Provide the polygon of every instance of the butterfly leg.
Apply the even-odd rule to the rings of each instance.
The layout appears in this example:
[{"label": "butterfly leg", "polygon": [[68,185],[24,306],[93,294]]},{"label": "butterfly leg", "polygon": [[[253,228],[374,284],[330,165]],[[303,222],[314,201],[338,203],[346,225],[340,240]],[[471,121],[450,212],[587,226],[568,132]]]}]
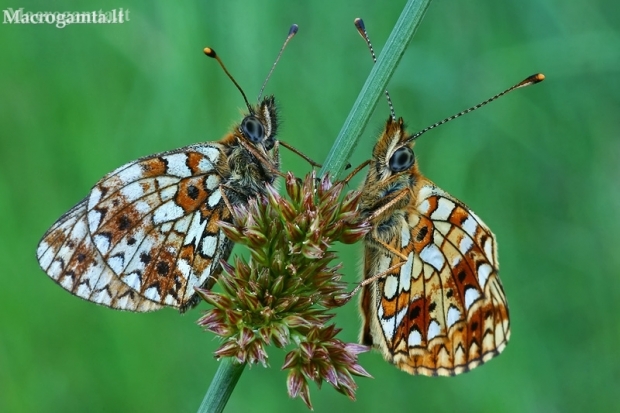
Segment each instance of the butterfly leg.
[{"label": "butterfly leg", "polygon": [[407,187],[398,192],[396,196],[382,206],[377,209],[368,217],[368,221],[372,221],[376,219],[376,218],[384,213],[391,208],[407,195],[415,196],[411,188]]},{"label": "butterfly leg", "polygon": [[268,168],[271,172],[284,178],[287,176],[276,167],[272,165],[265,157],[265,156],[260,153],[251,145],[246,142],[242,139],[238,139],[238,143],[258,159],[260,164]]},{"label": "butterfly leg", "polygon": [[404,260],[406,261],[408,257],[393,247],[383,241],[379,239],[373,238],[373,241],[385,249],[391,254],[398,256]]},{"label": "butterfly leg", "polygon": [[395,270],[399,268],[406,263],[406,261],[402,261],[397,264],[392,266],[386,270],[382,272],[364,280],[357,285],[351,292],[346,294],[338,299],[340,305],[344,305],[359,292],[362,288],[388,275]]},{"label": "butterfly leg", "polygon": [[221,184],[219,186],[220,192],[225,203],[229,211],[233,212],[232,206],[227,196],[225,190],[224,192],[224,187],[225,187],[234,191],[235,189],[232,187]]}]

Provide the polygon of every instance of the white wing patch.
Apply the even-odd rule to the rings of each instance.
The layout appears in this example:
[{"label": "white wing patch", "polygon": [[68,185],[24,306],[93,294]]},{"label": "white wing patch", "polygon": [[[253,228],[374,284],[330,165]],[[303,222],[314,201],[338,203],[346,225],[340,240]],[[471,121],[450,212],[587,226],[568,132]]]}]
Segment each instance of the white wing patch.
[{"label": "white wing patch", "polygon": [[475,234],[477,227],[477,223],[475,219],[471,216],[467,218],[467,220],[463,223],[462,227],[465,232],[471,237],[473,238]]},{"label": "white wing patch", "polygon": [[404,265],[400,269],[400,281],[399,279],[400,287],[400,291],[409,291],[411,283],[412,278],[417,278],[412,274],[412,270],[414,261],[414,256],[413,252],[410,252]]},{"label": "white wing patch", "polygon": [[[207,159],[209,159],[211,164],[215,164],[219,158],[220,154],[220,150],[212,146],[208,145],[196,145],[189,148],[196,151],[206,156]],[[205,169],[205,171],[211,171],[209,170]]]},{"label": "white wing patch", "polygon": [[209,197],[207,203],[209,207],[214,208],[220,201],[222,197],[221,195],[221,191],[217,188]]},{"label": "white wing patch", "polygon": [[202,254],[208,257],[213,257],[215,253],[217,245],[217,240],[216,236],[205,236],[202,240]]},{"label": "white wing patch", "polygon": [[486,263],[483,264],[478,267],[478,280],[481,288],[483,289],[486,287],[486,283],[490,274],[493,271],[490,265]]},{"label": "white wing patch", "polygon": [[465,306],[467,310],[469,310],[473,303],[479,298],[480,298],[480,293],[474,288],[467,288],[465,292]]},{"label": "white wing patch", "polygon": [[435,244],[428,244],[420,253],[420,258],[425,262],[429,264],[434,267],[439,272],[443,267],[445,263],[445,258],[443,254]]},{"label": "white wing patch", "polygon": [[118,172],[115,176],[124,184],[128,184],[134,182],[139,179],[143,176],[143,171],[141,165],[138,163],[128,163],[125,168]]},{"label": "white wing patch", "polygon": [[192,175],[192,172],[189,168],[186,163],[187,159],[187,155],[184,153],[177,153],[169,155],[163,156],[163,158],[167,164],[167,168],[166,172],[170,175],[182,178],[188,177]]},{"label": "white wing patch", "polygon": [[383,288],[384,297],[388,300],[392,300],[396,294],[397,292],[398,284],[398,280],[395,276],[391,275],[388,275],[385,279],[384,290]]},{"label": "white wing patch", "polygon": [[418,331],[414,329],[410,331],[408,338],[408,345],[409,347],[413,347],[420,346],[422,343],[422,337],[419,331]]},{"label": "white wing patch", "polygon": [[435,320],[431,320],[431,321],[428,328],[427,339],[429,341],[436,337],[440,334],[440,327],[439,323]]},{"label": "white wing patch", "polygon": [[438,206],[436,210],[432,213],[431,218],[433,220],[443,221],[447,220],[450,215],[455,208],[455,204],[449,200],[445,198],[440,198],[438,202]]},{"label": "white wing patch", "polygon": [[460,312],[456,307],[452,306],[448,309],[447,320],[447,327],[449,328],[453,326],[461,317],[461,313]]},{"label": "white wing patch", "polygon": [[168,201],[162,205],[157,208],[154,212],[153,217],[153,222],[155,225],[159,225],[163,223],[179,219],[185,214],[185,211],[173,201]]}]

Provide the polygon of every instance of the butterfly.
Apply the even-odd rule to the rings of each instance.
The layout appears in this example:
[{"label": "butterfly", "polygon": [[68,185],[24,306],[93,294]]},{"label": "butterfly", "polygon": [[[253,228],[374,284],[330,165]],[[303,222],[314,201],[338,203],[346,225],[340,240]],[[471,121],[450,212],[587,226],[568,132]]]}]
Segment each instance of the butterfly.
[{"label": "butterfly", "polygon": [[[403,118],[396,119],[390,95],[385,91],[391,114],[369,160],[350,174],[347,181],[366,165],[370,168],[361,189],[360,215],[371,223],[372,229],[365,237],[364,264],[364,280],[354,291],[361,289],[360,304],[363,323],[359,341],[380,350],[385,359],[410,374],[451,376],[469,371],[501,353],[505,348],[510,337],[509,311],[503,287],[500,280],[496,238],[486,224],[465,204],[438,187],[419,171],[413,148],[414,141],[424,133],[456,118],[471,112],[516,89],[544,81],[544,74],[535,74],[482,102],[411,135],[406,132]],[[362,18],[356,18],[354,23],[358,32],[365,41],[376,64],[376,57]]]},{"label": "butterfly", "polygon": [[467,372],[501,353],[510,339],[510,325],[508,303],[500,280],[496,238],[486,224],[466,205],[437,186],[420,172],[413,150],[413,141],[427,131],[457,117],[476,109],[512,90],[542,81],[544,76],[537,73],[509,89],[478,105],[435,124],[412,136],[406,132],[403,120],[390,116],[372,154],[367,176],[361,190],[360,212],[373,226],[365,239],[364,262],[365,285],[362,290],[360,300],[363,323],[360,340],[364,344],[376,347],[388,361],[410,374],[449,376]]},{"label": "butterfly", "polygon": [[[230,206],[247,204],[250,199],[265,193],[265,184],[272,184],[280,173],[279,142],[276,138],[279,121],[277,107],[273,96],[264,97],[254,107],[248,103],[244,94],[212,49],[207,48],[204,53],[216,59],[241,92],[248,108],[241,122],[233,126],[230,132],[219,141],[201,143],[145,157],[128,163],[107,174],[93,187],[88,196],[57,220],[41,239],[37,249],[37,258],[41,267],[56,283],[76,296],[111,308],[140,312],[152,311],[167,306],[184,311],[196,305],[199,300],[194,287],[211,288],[221,270],[220,261],[229,259],[233,244],[219,228],[218,221],[231,222]],[[294,24],[280,53],[298,29]]]}]

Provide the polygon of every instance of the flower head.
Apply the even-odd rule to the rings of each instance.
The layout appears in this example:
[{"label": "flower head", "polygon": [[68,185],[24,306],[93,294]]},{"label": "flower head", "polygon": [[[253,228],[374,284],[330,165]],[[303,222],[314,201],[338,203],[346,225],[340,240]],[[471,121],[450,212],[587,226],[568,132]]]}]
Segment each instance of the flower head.
[{"label": "flower head", "polygon": [[319,386],[325,381],[353,400],[356,386],[351,375],[370,376],[357,362],[357,355],[369,348],[360,345],[344,343],[335,337],[340,330],[329,322],[334,315],[329,311],[345,303],[346,284],[341,281],[340,265],[330,266],[331,261],[337,256],[330,249],[334,242],[351,243],[359,241],[370,229],[370,225],[359,217],[357,205],[361,195],[356,190],[341,197],[346,185],[342,182],[332,183],[328,176],[318,179],[313,171],[303,181],[288,173],[286,179],[286,190],[288,197],[283,197],[271,186],[267,184],[266,196],[251,200],[247,206],[232,206],[232,223],[219,222],[223,232],[234,242],[247,245],[252,257],[247,261],[236,257],[234,266],[222,261],[222,273],[218,280],[223,292],[199,290],[201,297],[213,306],[197,323],[221,337],[223,343],[216,352],[216,357],[234,357],[239,363],[268,365],[268,358],[265,348],[272,343],[277,347],[294,347],[286,356],[283,369],[289,369],[288,390],[290,397],[300,397],[311,409],[308,382],[313,381]]}]

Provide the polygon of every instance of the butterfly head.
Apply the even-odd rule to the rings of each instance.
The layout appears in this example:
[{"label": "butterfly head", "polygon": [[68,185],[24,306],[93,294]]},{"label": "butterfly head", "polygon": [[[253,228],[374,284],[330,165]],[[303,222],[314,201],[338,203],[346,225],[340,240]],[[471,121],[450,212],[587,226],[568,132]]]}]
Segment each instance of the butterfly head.
[{"label": "butterfly head", "polygon": [[226,149],[226,165],[223,174],[228,177],[229,186],[236,188],[232,197],[238,196],[243,202],[259,193],[265,192],[264,183],[273,183],[279,174],[279,144],[276,138],[278,123],[277,109],[273,95],[264,98],[255,106],[248,106],[249,111],[240,123],[234,127],[232,133],[220,141]]},{"label": "butterfly head", "polygon": [[277,132],[278,122],[278,116],[274,96],[267,96],[260,103],[253,107],[251,113],[245,116],[238,128],[239,135],[238,137],[258,149],[264,154],[273,149],[276,143],[275,136]]},{"label": "butterfly head", "polygon": [[[361,209],[366,214],[376,214],[377,210],[384,211],[376,217],[380,220],[389,219],[396,211],[405,207],[410,201],[409,191],[403,192],[408,188],[413,188],[420,177],[413,150],[413,143],[405,130],[403,118],[395,119],[390,117],[382,134],[373,150],[373,155],[369,165],[368,173],[362,189]],[[390,205],[388,209],[382,210],[381,205]]]},{"label": "butterfly head", "polygon": [[413,150],[413,144],[405,130],[404,122],[402,118],[396,119],[390,117],[386,123],[385,130],[373,150],[373,160],[371,164],[369,175],[374,174],[377,181],[397,180],[401,177],[406,180],[412,175],[417,175],[417,166],[415,156]]}]

